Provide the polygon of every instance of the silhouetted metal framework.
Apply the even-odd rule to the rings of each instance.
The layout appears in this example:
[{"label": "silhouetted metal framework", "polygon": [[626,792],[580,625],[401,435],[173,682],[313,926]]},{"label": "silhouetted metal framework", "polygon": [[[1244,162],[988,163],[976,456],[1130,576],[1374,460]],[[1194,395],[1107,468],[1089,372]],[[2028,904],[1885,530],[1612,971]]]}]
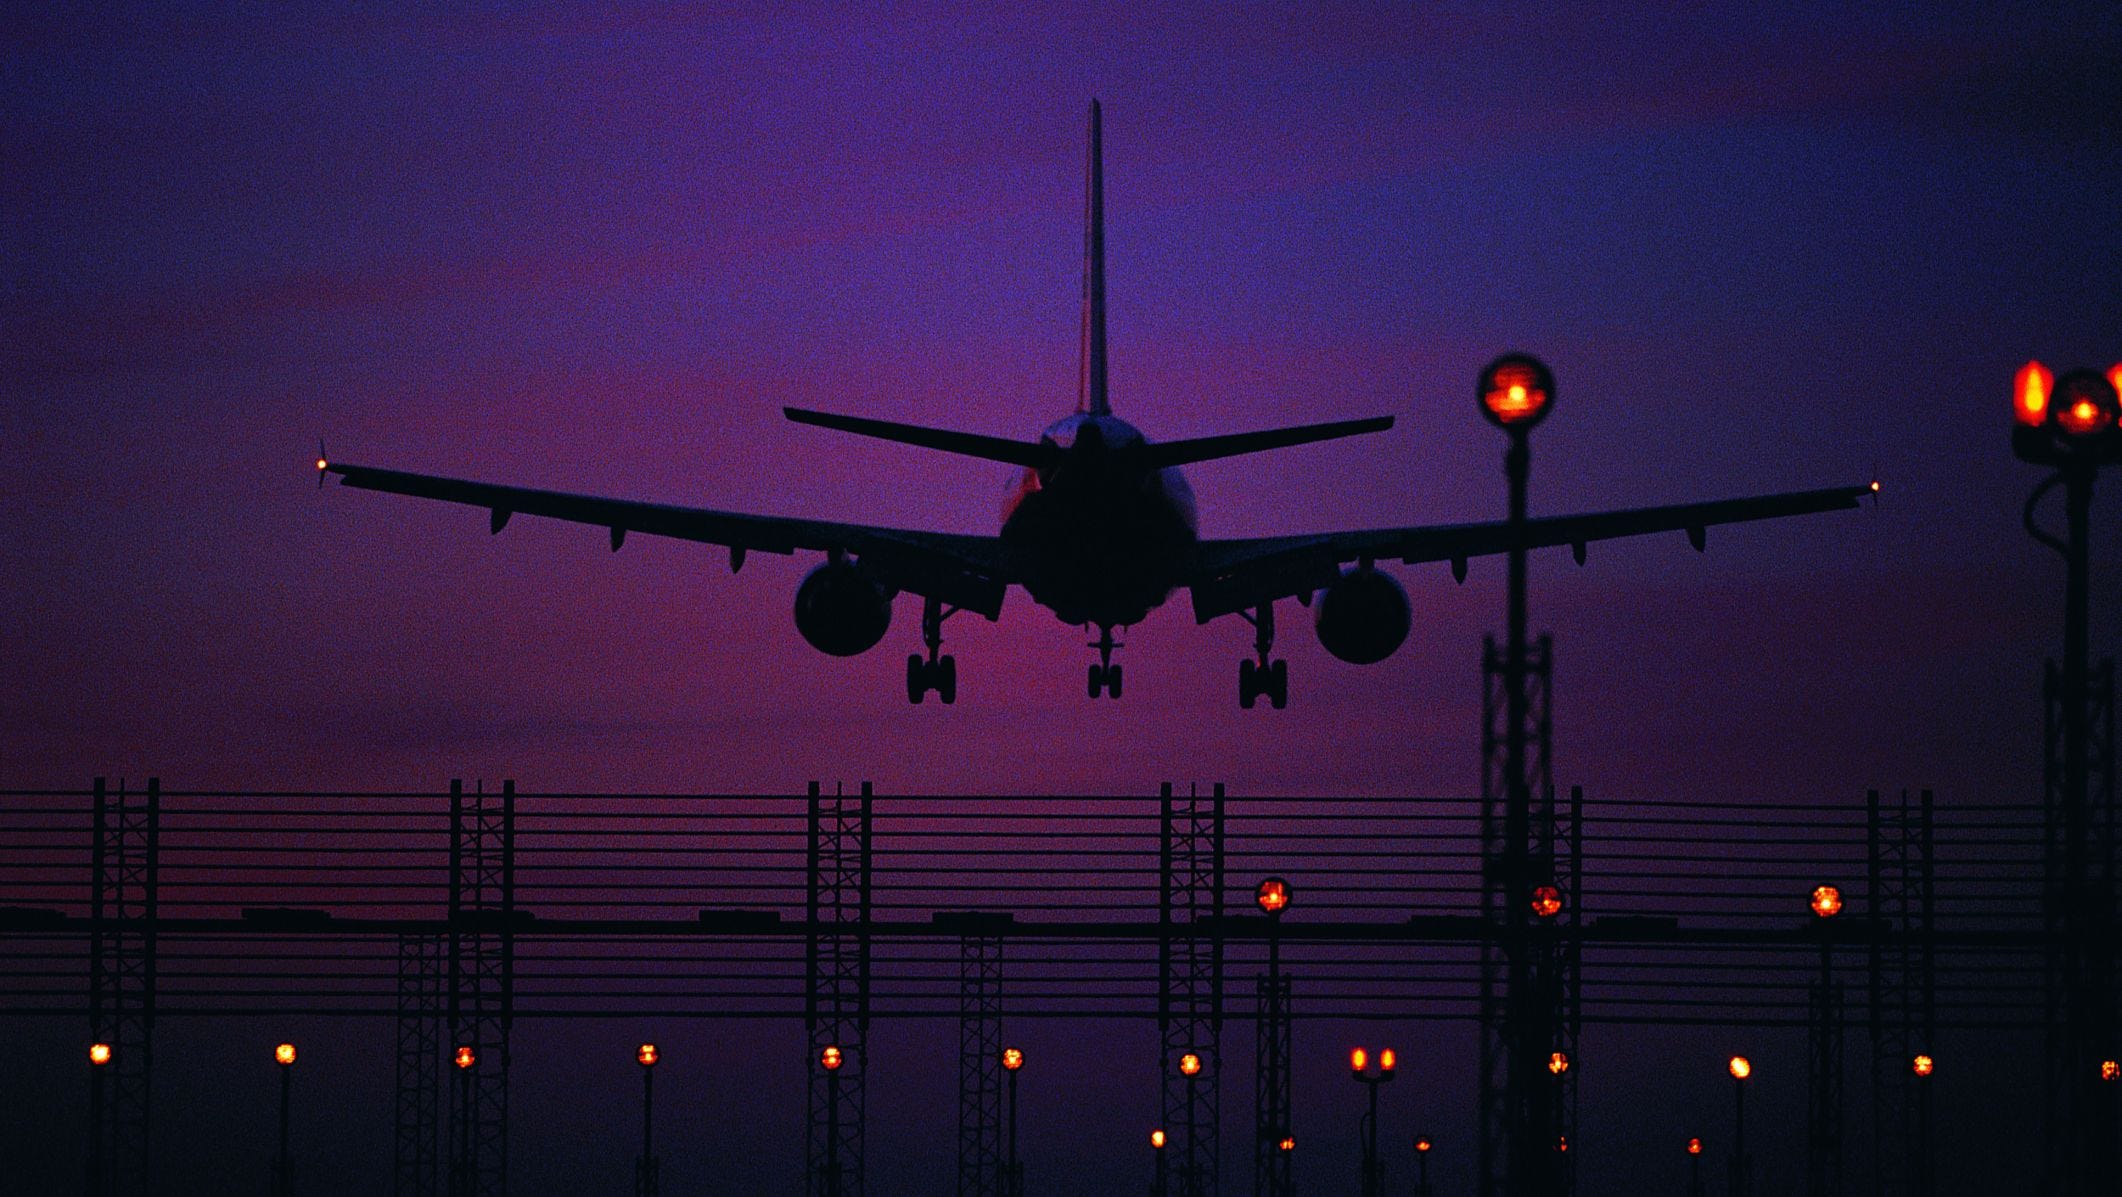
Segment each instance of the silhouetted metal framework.
[{"label": "silhouetted metal framework", "polygon": [[958,1197],[1006,1197],[1002,1148],[1002,966],[1003,940],[997,935],[967,934],[960,942]]},{"label": "silhouetted metal framework", "polygon": [[[809,788],[806,1023],[810,1043],[807,1190],[813,1197],[858,1197],[865,1192],[864,1145],[867,1034],[870,1015],[872,854],[871,784],[863,782],[858,796],[847,796],[838,785],[828,797],[814,781]],[[826,1070],[820,1062],[827,1046],[840,1049],[840,1066]]]},{"label": "silhouetted metal framework", "polygon": [[1930,1195],[1934,1186],[1930,1078],[1918,1076],[1911,1065],[1916,1054],[1936,1052],[1933,794],[1926,788],[1915,801],[1905,789],[1896,800],[1883,800],[1879,790],[1868,791],[1869,841],[1868,911],[1879,928],[1870,945],[1870,989],[1875,1194]]},{"label": "silhouetted metal framework", "polygon": [[[1160,1123],[1168,1138],[1162,1155],[1172,1197],[1211,1197],[1218,1192],[1220,1153],[1220,1039],[1223,1020],[1224,924],[1224,786],[1218,782],[1205,798],[1192,784],[1182,797],[1167,782],[1161,788],[1159,1025]],[[1180,1063],[1188,1053],[1198,1057],[1201,1067],[1190,1076]]]},{"label": "silhouetted metal framework", "polygon": [[1255,1089],[1254,1192],[1257,1197],[1291,1197],[1294,1193],[1293,1172],[1294,1152],[1281,1149],[1281,1140],[1293,1135],[1291,1084],[1291,977],[1271,973],[1256,980],[1255,1035]]},{"label": "silhouetted metal framework", "polygon": [[487,795],[481,782],[468,792],[461,781],[451,782],[449,1018],[453,1049],[469,1047],[474,1055],[471,1067],[454,1067],[456,1107],[452,1119],[452,1154],[449,1191],[455,1197],[500,1197],[508,1190],[508,1107],[509,1037],[514,1015],[514,782],[504,780],[500,794]]},{"label": "silhouetted metal framework", "polygon": [[1844,987],[1832,977],[1834,919],[1820,919],[1815,931],[1821,935],[1821,972],[1808,991],[1808,1086],[1807,1193],[1812,1197],[1840,1197],[1843,1191],[1844,1141]]},{"label": "silhouetted metal framework", "polygon": [[396,1078],[394,1110],[394,1149],[393,1192],[396,1197],[433,1197],[440,1192],[441,1174],[438,1142],[442,1124],[441,1096],[444,1065],[449,1049],[443,1036],[446,937],[433,934],[402,934],[397,937]]},{"label": "silhouetted metal framework", "polygon": [[[2044,915],[2048,944],[2046,996],[2045,1092],[2047,1103],[2044,1191],[2065,1194],[2102,1192],[2122,1173],[2122,1100],[2114,1091],[2122,1082],[2101,1082],[2098,1062],[2122,1057],[2115,1005],[2122,997],[2117,948],[2118,890],[2114,662],[2110,659],[2088,668],[2083,696],[2069,695],[2063,668],[2048,661],[2044,687]],[[2086,803],[2081,810],[2072,799],[2066,734],[2072,702],[2078,703],[2085,743]]]},{"label": "silhouetted metal framework", "polygon": [[[1557,817],[1551,770],[1551,639],[1543,635],[1527,646],[1524,660],[1515,664],[1491,636],[1484,641],[1482,841],[1484,937],[1481,950],[1479,1140],[1480,1191],[1487,1197],[1571,1192],[1570,1159],[1558,1148],[1574,1129],[1575,1047],[1579,1022],[1581,957],[1572,932],[1581,916],[1581,876],[1575,865],[1581,791],[1573,791],[1569,812]],[[1536,922],[1530,905],[1534,889],[1544,884],[1561,890],[1563,914]],[[1568,1050],[1574,1066],[1558,1077],[1547,1070],[1551,1052]],[[1522,766],[1511,758],[1513,741],[1522,747]],[[1523,685],[1523,694],[1513,701],[1513,680]],[[1523,720],[1514,735],[1512,714]]]},{"label": "silhouetted metal framework", "polygon": [[91,1129],[86,1166],[88,1192],[93,1196],[148,1193],[153,1179],[150,1145],[151,1034],[155,1017],[160,805],[159,778],[149,778],[144,795],[129,794],[122,780],[114,791],[101,776],[94,781],[93,877],[89,1001],[91,1042],[110,1045],[109,1062],[91,1069]]}]

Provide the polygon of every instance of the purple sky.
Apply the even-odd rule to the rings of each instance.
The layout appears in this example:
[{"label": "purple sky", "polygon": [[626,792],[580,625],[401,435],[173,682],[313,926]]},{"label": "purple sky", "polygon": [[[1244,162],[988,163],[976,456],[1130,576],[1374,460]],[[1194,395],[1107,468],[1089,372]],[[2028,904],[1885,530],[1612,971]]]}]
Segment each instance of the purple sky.
[{"label": "purple sky", "polygon": [[[1226,780],[1236,792],[1466,793],[1478,784],[1478,639],[1501,622],[1501,562],[1406,570],[1417,630],[1389,663],[1361,669],[1327,657],[1298,608],[1283,613],[1290,709],[1239,711],[1234,674],[1251,632],[1235,618],[1196,628],[1184,594],[1126,636],[1127,698],[1087,701],[1083,637],[1014,591],[998,624],[952,620],[958,704],[908,706],[902,660],[918,643],[918,605],[902,598],[884,644],[849,662],[810,651],[788,614],[806,561],[758,556],[734,579],[720,551],[639,536],[611,555],[600,530],[525,518],[489,538],[483,511],[313,485],[316,437],[347,461],[627,497],[969,532],[994,530],[1006,468],[784,424],[783,403],[1027,438],[1074,403],[1084,104],[1104,101],[1114,407],[1157,439],[1390,412],[1390,434],[1193,467],[1208,536],[1500,516],[1502,439],[1474,415],[1473,372],[1505,348],[1541,353],[1559,375],[1559,406],[1534,439],[1536,514],[1885,480],[1878,508],[1712,532],[1700,558],[1676,535],[1535,558],[1533,623],[1557,636],[1557,776],[1604,796],[1850,797],[1870,786],[1936,785],[1943,803],[2037,796],[2040,659],[2060,641],[2061,564],[2017,528],[2036,473],[2006,447],[2010,372],[2032,355],[2060,368],[2122,359],[2122,20],[2109,5],[1926,6],[1922,20],[1821,6],[1681,4],[1613,13],[1575,5],[1122,9],[1000,17],[986,7],[763,19],[666,9],[531,7],[403,19],[376,11],[11,12],[4,41],[0,336],[0,785],[78,786],[100,772],[184,786],[436,787],[454,775],[559,787],[790,791],[812,778],[875,781],[881,792],[1150,792],[1159,780]],[[2112,653],[2122,597],[2113,481],[2096,506],[2095,652]]]}]

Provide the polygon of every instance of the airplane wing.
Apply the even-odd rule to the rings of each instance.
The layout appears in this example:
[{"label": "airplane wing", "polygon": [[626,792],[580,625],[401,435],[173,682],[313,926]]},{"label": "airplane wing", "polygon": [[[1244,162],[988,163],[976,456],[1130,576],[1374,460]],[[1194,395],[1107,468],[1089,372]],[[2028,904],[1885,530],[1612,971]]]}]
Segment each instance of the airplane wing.
[{"label": "airplane wing", "polygon": [[[1286,597],[1307,596],[1333,582],[1343,563],[1358,560],[1398,560],[1408,564],[1447,560],[1462,579],[1467,558],[1507,552],[1511,546],[1510,528],[1505,520],[1480,523],[1361,530],[1279,537],[1201,541],[1188,575],[1198,623]],[[1704,549],[1707,526],[1855,508],[1860,498],[1877,490],[1876,483],[1670,506],[1528,519],[1527,545],[1534,548],[1570,545],[1580,564],[1588,542],[1665,531],[1685,531],[1696,550]]]},{"label": "airplane wing", "polygon": [[512,515],[520,513],[606,527],[614,552],[631,531],[729,547],[733,570],[741,567],[746,552],[755,551],[787,555],[799,550],[848,552],[866,574],[887,587],[937,599],[993,619],[998,616],[1004,592],[1014,575],[1000,538],[894,529],[826,521],[754,515],[485,483],[330,461],[319,455],[319,474],[336,474],[345,486],[483,507],[490,511],[490,531],[498,534]]}]

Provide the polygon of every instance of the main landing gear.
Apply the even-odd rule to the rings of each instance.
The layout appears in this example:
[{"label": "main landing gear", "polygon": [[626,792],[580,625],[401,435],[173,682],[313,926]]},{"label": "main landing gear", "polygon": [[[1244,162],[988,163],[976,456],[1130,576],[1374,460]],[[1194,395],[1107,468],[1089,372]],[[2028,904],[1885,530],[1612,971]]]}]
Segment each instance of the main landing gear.
[{"label": "main landing gear", "polygon": [[911,703],[920,704],[928,692],[934,691],[944,704],[953,704],[956,696],[956,671],[954,657],[947,655],[938,656],[942,641],[942,623],[949,615],[957,613],[959,608],[945,608],[939,598],[929,597],[924,599],[922,622],[926,659],[919,653],[909,655],[907,666],[907,693]]},{"label": "main landing gear", "polygon": [[1242,709],[1252,709],[1259,697],[1266,696],[1274,709],[1283,709],[1287,701],[1287,661],[1280,659],[1270,659],[1274,636],[1273,604],[1260,605],[1253,614],[1239,613],[1256,627],[1255,649],[1257,660],[1241,660],[1239,672],[1239,701]]},{"label": "main landing gear", "polygon": [[1116,699],[1121,698],[1123,678],[1121,666],[1111,664],[1111,652],[1121,645],[1113,639],[1111,625],[1100,625],[1101,635],[1099,640],[1090,642],[1089,646],[1098,649],[1100,653],[1100,663],[1089,667],[1087,688],[1089,697],[1095,699],[1103,692]]}]

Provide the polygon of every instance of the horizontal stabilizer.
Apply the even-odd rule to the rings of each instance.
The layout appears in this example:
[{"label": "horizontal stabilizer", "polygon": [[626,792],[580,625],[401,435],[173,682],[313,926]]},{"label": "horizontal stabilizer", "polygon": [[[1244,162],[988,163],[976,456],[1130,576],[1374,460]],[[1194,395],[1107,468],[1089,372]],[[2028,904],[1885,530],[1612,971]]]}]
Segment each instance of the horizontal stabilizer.
[{"label": "horizontal stabilizer", "polygon": [[1254,432],[1214,436],[1151,444],[1147,448],[1153,468],[1162,468],[1386,430],[1393,426],[1394,418],[1386,417],[1323,423]]},{"label": "horizontal stabilizer", "polygon": [[1025,442],[963,432],[784,407],[784,416],[794,422],[839,430],[858,435],[930,448],[963,455],[1029,467],[1049,464],[1053,446],[1037,442]]}]

